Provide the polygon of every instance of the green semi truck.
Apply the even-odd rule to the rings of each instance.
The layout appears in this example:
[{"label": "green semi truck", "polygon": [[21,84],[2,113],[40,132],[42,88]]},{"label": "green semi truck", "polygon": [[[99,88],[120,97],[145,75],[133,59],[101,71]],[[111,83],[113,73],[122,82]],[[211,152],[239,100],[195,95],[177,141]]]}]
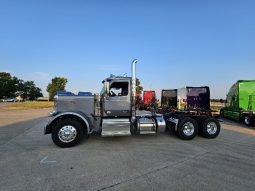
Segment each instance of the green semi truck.
[{"label": "green semi truck", "polygon": [[231,87],[229,92],[227,95],[226,103],[226,107],[222,108],[221,111],[221,116],[227,118],[241,122],[248,126],[252,126],[255,125],[255,80],[239,80]]}]

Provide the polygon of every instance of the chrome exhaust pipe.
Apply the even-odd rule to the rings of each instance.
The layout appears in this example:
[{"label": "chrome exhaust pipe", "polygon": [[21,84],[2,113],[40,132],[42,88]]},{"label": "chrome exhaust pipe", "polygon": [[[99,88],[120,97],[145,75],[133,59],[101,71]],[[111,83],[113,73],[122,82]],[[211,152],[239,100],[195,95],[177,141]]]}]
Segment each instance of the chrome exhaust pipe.
[{"label": "chrome exhaust pipe", "polygon": [[132,96],[136,96],[136,65],[138,61],[136,58],[134,61],[133,59],[132,66]]},{"label": "chrome exhaust pipe", "polygon": [[138,61],[137,59],[134,59],[132,63],[132,108],[131,106],[132,110],[132,121],[135,121],[136,115],[136,65]]}]

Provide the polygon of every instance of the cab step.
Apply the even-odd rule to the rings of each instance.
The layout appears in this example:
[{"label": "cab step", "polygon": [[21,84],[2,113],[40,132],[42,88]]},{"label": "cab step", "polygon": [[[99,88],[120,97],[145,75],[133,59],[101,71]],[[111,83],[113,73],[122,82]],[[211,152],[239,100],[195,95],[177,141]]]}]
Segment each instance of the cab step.
[{"label": "cab step", "polygon": [[130,123],[131,125],[129,118],[123,118],[119,119],[111,118],[106,118],[108,119],[103,119],[102,126],[102,137],[113,136],[130,136],[131,134],[130,127]]}]

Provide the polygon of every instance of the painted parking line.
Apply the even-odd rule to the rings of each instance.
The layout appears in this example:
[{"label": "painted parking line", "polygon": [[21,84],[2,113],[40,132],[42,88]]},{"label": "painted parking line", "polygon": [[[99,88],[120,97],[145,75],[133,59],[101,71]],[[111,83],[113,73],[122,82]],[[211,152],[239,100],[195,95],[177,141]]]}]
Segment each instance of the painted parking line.
[{"label": "painted parking line", "polygon": [[40,162],[40,164],[54,163],[58,162],[56,161],[47,160],[48,158],[48,156],[44,157]]}]

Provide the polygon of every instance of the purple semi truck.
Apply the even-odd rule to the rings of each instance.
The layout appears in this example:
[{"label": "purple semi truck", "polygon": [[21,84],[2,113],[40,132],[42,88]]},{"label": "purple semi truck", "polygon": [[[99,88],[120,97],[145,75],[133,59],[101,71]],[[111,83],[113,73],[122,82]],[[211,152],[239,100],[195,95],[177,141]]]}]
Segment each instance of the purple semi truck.
[{"label": "purple semi truck", "polygon": [[208,86],[202,86],[200,87],[187,87],[179,89],[178,88],[177,95],[177,105],[178,109],[185,110],[199,110],[206,111],[210,110],[210,90]]}]

